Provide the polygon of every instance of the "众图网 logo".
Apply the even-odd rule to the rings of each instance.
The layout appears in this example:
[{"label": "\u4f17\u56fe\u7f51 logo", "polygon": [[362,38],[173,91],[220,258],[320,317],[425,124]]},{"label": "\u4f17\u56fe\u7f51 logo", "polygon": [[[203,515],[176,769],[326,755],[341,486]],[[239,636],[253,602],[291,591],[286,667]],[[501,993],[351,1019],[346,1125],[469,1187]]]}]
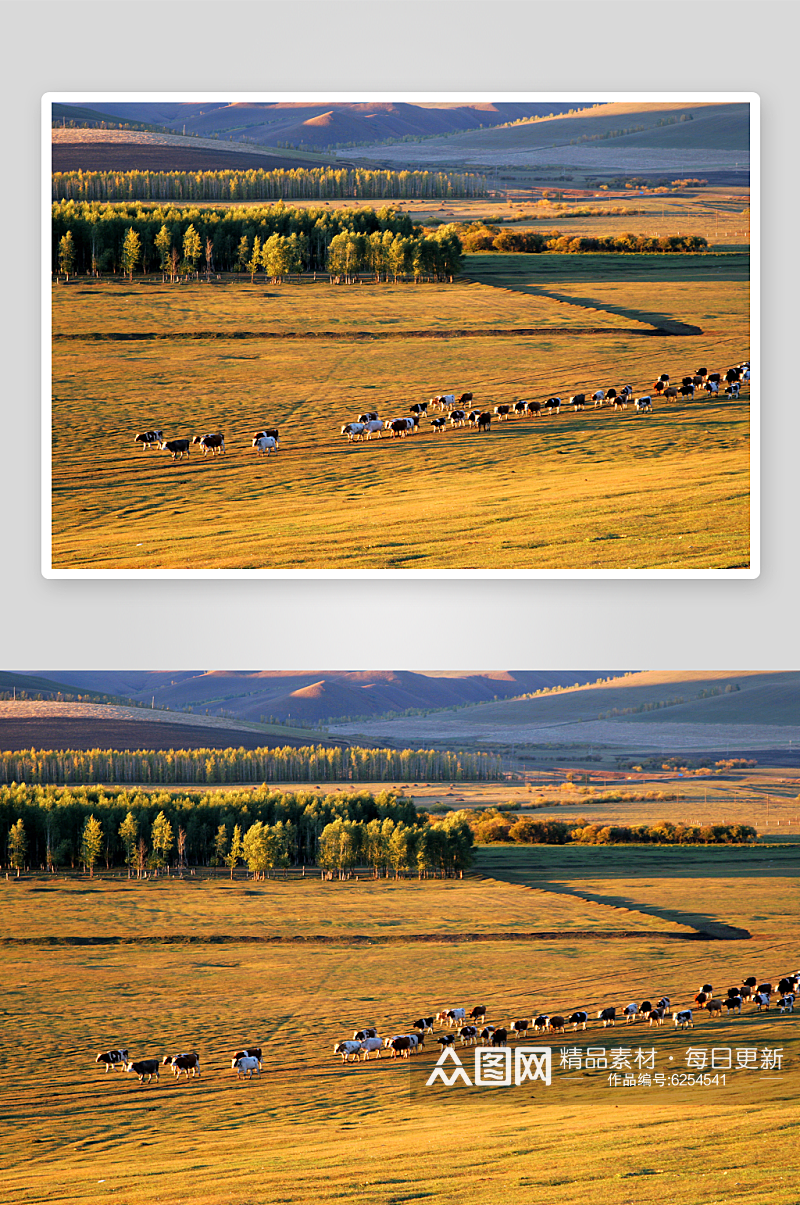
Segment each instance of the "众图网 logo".
[{"label": "\u4f17\u56fe\u7f51 logo", "polygon": [[455,1051],[450,1047],[445,1047],[426,1083],[427,1088],[440,1081],[446,1088],[461,1084],[470,1087],[500,1087],[519,1086],[526,1082],[540,1080],[547,1086],[551,1085],[552,1067],[552,1053],[550,1047],[518,1047],[514,1049],[474,1049],[474,1071],[472,1080]]}]

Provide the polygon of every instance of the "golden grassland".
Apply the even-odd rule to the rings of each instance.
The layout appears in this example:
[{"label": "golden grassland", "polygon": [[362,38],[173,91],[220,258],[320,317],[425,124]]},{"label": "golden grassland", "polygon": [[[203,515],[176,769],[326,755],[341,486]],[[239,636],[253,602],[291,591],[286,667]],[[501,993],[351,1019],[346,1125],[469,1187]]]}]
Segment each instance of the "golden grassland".
[{"label": "golden grassland", "polygon": [[[545,1039],[554,1047],[554,1084],[493,1090],[426,1090],[436,1055],[429,1047],[409,1065],[385,1059],[343,1067],[332,1046],[361,1025],[376,1024],[381,1033],[406,1032],[418,1014],[484,1003],[494,1024],[541,1011],[595,1010],[667,992],[674,1007],[690,1005],[702,982],[711,981],[718,993],[749,975],[774,977],[794,969],[796,916],[785,866],[769,866],[777,851],[743,851],[761,857],[742,878],[734,849],[681,875],[681,849],[646,867],[630,861],[630,851],[584,850],[572,865],[560,849],[539,849],[495,867],[501,879],[515,872],[538,890],[473,880],[433,886],[427,907],[413,885],[400,884],[390,896],[364,884],[360,942],[345,934],[355,923],[352,884],[330,884],[324,914],[342,913],[341,942],[330,945],[214,945],[0,946],[8,970],[0,1044],[0,1113],[6,1122],[6,1166],[0,1197],[3,1202],[171,1201],[176,1205],[249,1205],[305,1201],[514,1203],[628,1205],[672,1200],[682,1205],[715,1205],[724,1200],[794,1205],[793,1153],[796,1146],[797,1017],[754,1012],[715,1021],[698,1012],[693,1031],[618,1026]],[[540,898],[615,917],[628,930],[637,907],[663,931],[703,918],[750,928],[751,940],[683,941],[660,938],[654,931],[611,943],[577,933],[558,941],[467,942],[448,939],[449,899],[472,928],[477,917],[504,933],[512,889],[538,913]],[[783,1068],[731,1071],[724,1086],[609,1087],[605,1072],[565,1072],[559,1065],[560,1047],[656,1050],[657,1071],[685,1071],[687,1048],[783,1049]],[[94,1062],[96,1052],[123,1043],[135,1058],[198,1050],[202,1077],[141,1086],[133,1075],[103,1073]],[[210,896],[173,880],[153,891],[164,929],[174,932],[193,915],[202,932]],[[137,904],[152,885],[136,885],[127,908],[114,886],[84,882],[95,923],[140,931]],[[62,938],[71,932],[72,884],[31,894],[31,883],[2,885],[4,907],[23,896],[49,906],[50,934]],[[391,900],[398,920],[416,913],[418,932],[440,937],[426,944],[382,943],[382,905],[373,926],[368,913],[378,899]],[[231,1053],[249,1043],[265,1046],[262,1078],[238,1083],[230,1068]],[[236,885],[219,889],[216,923],[239,932],[247,910]],[[282,911],[301,911],[310,884],[260,884],[261,907],[283,893]],[[10,927],[27,934],[26,914],[20,909]],[[591,902],[568,896],[586,890]]]},{"label": "golden grassland", "polygon": [[[255,285],[126,286],[122,300],[116,286],[56,288],[53,326],[59,335],[77,330],[116,331],[124,317],[142,333],[265,328],[264,307],[276,335],[338,330],[345,338],[163,339],[127,342],[55,339],[53,363],[53,566],[59,568],[294,569],[736,568],[749,564],[749,400],[657,404],[652,416],[606,410],[498,423],[485,438],[469,428],[435,434],[425,420],[415,437],[348,444],[338,428],[367,408],[393,418],[438,392],[472,391],[478,407],[629,383],[642,393],[663,370],[677,378],[703,364],[723,368],[748,356],[747,283],[740,279],[703,282],[700,263],[641,263],[642,256],[613,271],[607,256],[474,256],[469,271],[490,282],[450,285],[271,288]],[[216,429],[226,433],[226,455],[173,463],[166,453],[135,449],[133,435],[154,425],[170,439]],[[626,333],[653,321],[707,327],[710,313],[715,321],[708,333],[656,339]],[[280,427],[280,452],[264,459],[251,448],[252,434],[266,424]],[[363,330],[391,331],[397,338],[361,338]],[[411,330],[436,330],[444,337],[402,337]],[[739,256],[727,273],[742,276]],[[595,333],[571,336],[577,325]]]}]

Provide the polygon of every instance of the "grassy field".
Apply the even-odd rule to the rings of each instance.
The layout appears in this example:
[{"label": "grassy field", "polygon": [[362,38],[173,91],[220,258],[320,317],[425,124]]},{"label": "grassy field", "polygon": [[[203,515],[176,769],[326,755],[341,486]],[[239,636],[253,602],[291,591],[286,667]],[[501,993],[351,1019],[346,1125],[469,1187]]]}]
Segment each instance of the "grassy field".
[{"label": "grassy field", "polygon": [[[749,400],[660,404],[652,416],[606,410],[497,423],[485,440],[470,428],[435,434],[425,421],[416,437],[347,444],[338,428],[367,408],[391,418],[440,391],[472,391],[479,407],[628,383],[642,393],[662,370],[677,378],[702,364],[723,369],[748,356],[748,310],[744,258],[657,257],[655,265],[634,257],[494,256],[470,257],[468,284],[384,287],[144,286],[58,286],[54,298],[55,335],[120,332],[170,336],[131,341],[55,338],[53,363],[53,567],[61,569],[404,569],[735,568],[749,565]],[[154,424],[170,439],[216,429],[226,433],[226,456],[173,463],[165,453],[138,451],[132,436]],[[261,460],[250,446],[253,432],[266,425],[280,427],[280,452]],[[655,324],[680,333],[666,340],[640,336]],[[232,338],[203,338],[202,332],[229,332]],[[706,267],[724,278],[702,282]],[[685,334],[687,324],[707,333]]]},{"label": "grassy field", "polygon": [[[170,933],[193,922],[197,932],[240,933],[249,908],[338,918],[339,942],[323,946],[254,944],[57,946],[0,944],[8,970],[0,1044],[0,1114],[8,1121],[1,1202],[171,1202],[175,1205],[256,1205],[295,1201],[529,1203],[628,1205],[672,1200],[682,1205],[715,1205],[724,1200],[793,1205],[798,1018],[746,1009],[742,1016],[713,1021],[700,1013],[691,1032],[630,1026],[553,1036],[553,1084],[493,1090],[425,1089],[437,1055],[429,1047],[409,1065],[387,1059],[343,1067],[332,1046],[360,1025],[377,1024],[381,1033],[405,1032],[419,1013],[481,1002],[494,1025],[540,1011],[593,1010],[667,992],[674,1006],[686,1006],[706,980],[720,993],[749,974],[774,977],[794,969],[796,908],[787,914],[791,868],[769,851],[537,850],[482,852],[480,869],[496,878],[433,885],[426,904],[417,884],[331,885],[322,903],[319,884],[266,883],[244,898],[242,885],[135,884],[128,895],[111,883],[46,886],[22,881],[1,886],[7,936],[30,935],[29,917],[56,939],[100,929],[138,935],[152,924]],[[688,1049],[757,1051],[755,1067],[727,1072],[725,1085],[611,1087],[605,1071],[563,1069],[560,1050],[655,1050],[654,1071],[684,1073]],[[493,925],[498,936],[514,928],[508,904],[516,897],[558,929],[566,907],[616,919],[602,927],[631,930],[642,917],[641,935],[608,943],[584,931],[561,940],[455,941],[449,925],[460,916],[465,929]],[[141,1086],[133,1075],[105,1074],[94,1063],[96,1052],[123,1043],[135,1058],[198,1050],[202,1077]],[[249,1042],[266,1046],[262,1078],[238,1083],[230,1069],[231,1053]],[[384,941],[388,915],[435,939],[423,945]],[[660,937],[716,922],[727,936],[709,943]],[[781,1070],[759,1067],[764,1049],[783,1051]],[[730,935],[743,926],[753,935],[741,941]]]}]

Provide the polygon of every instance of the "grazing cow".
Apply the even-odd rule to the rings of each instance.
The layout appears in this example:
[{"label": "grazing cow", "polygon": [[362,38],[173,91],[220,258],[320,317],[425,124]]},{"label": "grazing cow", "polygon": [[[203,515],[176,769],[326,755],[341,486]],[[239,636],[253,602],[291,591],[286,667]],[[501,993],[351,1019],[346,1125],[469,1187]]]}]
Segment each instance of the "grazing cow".
[{"label": "grazing cow", "polygon": [[378,1037],[370,1037],[365,1039],[360,1043],[364,1061],[368,1058],[370,1052],[376,1051],[376,1058],[380,1058],[383,1047],[383,1041]]},{"label": "grazing cow", "polygon": [[420,1050],[424,1048],[424,1035],[420,1034],[409,1034],[405,1035],[400,1035],[408,1038],[410,1045],[409,1050],[412,1055],[416,1050]]},{"label": "grazing cow", "polygon": [[485,1005],[475,1006],[469,1014],[470,1020],[483,1022],[485,1019],[487,1010]]},{"label": "grazing cow", "polygon": [[[363,439],[366,427],[366,424],[362,422],[350,422],[343,425],[340,432],[342,436],[346,435],[350,441],[359,438]],[[253,446],[258,446],[260,441],[254,438]]]},{"label": "grazing cow", "polygon": [[491,414],[487,411],[482,413],[478,416],[477,423],[478,432],[490,432],[491,428]]},{"label": "grazing cow", "polygon": [[694,1001],[698,1006],[702,1008],[710,998],[708,994],[704,991],[700,991],[694,998]]},{"label": "grazing cow", "polygon": [[672,400],[676,399],[678,395],[678,391],[677,387],[668,387],[664,392],[664,396],[665,400]]},{"label": "grazing cow", "polygon": [[711,984],[706,983],[702,985],[700,991],[708,993],[709,999],[713,993],[713,988]]},{"label": "grazing cow", "polygon": [[496,1028],[491,1036],[491,1044],[493,1047],[506,1046],[507,1044],[508,1034],[506,1028]]},{"label": "grazing cow", "polygon": [[423,1034],[427,1031],[433,1032],[434,1017],[420,1018],[413,1023],[413,1029],[419,1029]]},{"label": "grazing cow", "polygon": [[199,1057],[196,1051],[173,1056],[165,1056],[161,1062],[165,1065],[171,1065],[173,1072],[178,1079],[183,1072],[189,1079],[189,1073],[191,1070],[192,1076],[200,1076],[199,1065]]},{"label": "grazing cow", "polygon": [[602,389],[598,389],[592,396],[595,408],[602,407],[605,399],[605,391]]},{"label": "grazing cow", "polygon": [[462,1045],[473,1045],[477,1044],[478,1034],[478,1028],[474,1025],[462,1026],[458,1032],[458,1036]]},{"label": "grazing cow", "polygon": [[652,399],[650,395],[645,395],[645,396],[635,399],[635,409],[640,412],[652,412]]},{"label": "grazing cow", "polygon": [[696,374],[691,378],[691,382],[695,387],[696,389],[700,388],[704,383],[704,379],[700,374]]},{"label": "grazing cow", "polygon": [[278,446],[277,440],[271,436],[265,435],[253,440],[252,446],[257,449],[257,453],[269,455],[274,451],[277,452]]},{"label": "grazing cow", "polygon": [[154,1075],[158,1082],[159,1076],[159,1068],[160,1064],[158,1059],[147,1059],[134,1062],[132,1061],[126,1061],[125,1066],[125,1072],[134,1072],[139,1078],[143,1084],[146,1075],[149,1083]]},{"label": "grazing cow", "polygon": [[586,397],[585,393],[580,393],[570,397],[569,401],[575,411],[582,410],[584,409],[586,402]]},{"label": "grazing cow", "polygon": [[427,414],[428,402],[423,403],[415,403],[410,408],[410,413],[419,417]]},{"label": "grazing cow", "polygon": [[617,392],[615,388],[610,389],[606,390],[606,400],[613,402],[617,396]]},{"label": "grazing cow", "polygon": [[664,996],[656,1003],[655,1007],[665,1010],[665,1011],[669,1009],[670,1005],[670,999]]},{"label": "grazing cow", "polygon": [[701,376],[701,379],[705,379],[707,377],[708,373],[707,367],[701,367],[695,370],[695,375]]},{"label": "grazing cow", "polygon": [[738,398],[740,393],[740,383],[736,381],[728,385],[725,391],[725,395],[731,398]]},{"label": "grazing cow", "polygon": [[785,976],[780,979],[777,985],[776,992],[781,995],[794,992],[798,989],[798,980],[796,976]]},{"label": "grazing cow", "polygon": [[563,1033],[565,1030],[565,1019],[561,1016],[555,1016],[550,1018],[548,1027],[550,1032],[559,1032]]},{"label": "grazing cow", "polygon": [[447,420],[443,417],[438,417],[430,421],[430,424],[434,429],[435,432],[440,432],[444,429]]},{"label": "grazing cow", "polygon": [[727,996],[730,998],[740,996],[742,995],[742,989],[738,987],[732,987],[727,990]]},{"label": "grazing cow", "polygon": [[492,1035],[496,1032],[496,1027],[492,1026],[485,1026],[480,1033],[480,1038],[483,1045],[485,1045],[491,1041]]},{"label": "grazing cow", "polygon": [[223,433],[218,432],[216,433],[208,433],[201,436],[195,436],[192,441],[192,444],[198,444],[202,447],[204,456],[210,451],[214,454],[225,453],[225,445]]},{"label": "grazing cow", "polygon": [[665,373],[662,373],[659,378],[661,380],[667,383],[669,383],[670,378],[669,374]]},{"label": "grazing cow", "polygon": [[353,1033],[353,1040],[360,1042],[362,1042],[367,1039],[377,1037],[377,1028],[373,1027],[359,1029]]},{"label": "grazing cow", "polygon": [[465,425],[467,416],[465,410],[461,409],[455,409],[450,412],[449,418],[450,422],[453,427],[459,427]]},{"label": "grazing cow", "polygon": [[691,383],[687,384],[682,384],[679,391],[680,397],[689,397],[693,399],[695,391],[695,386]]},{"label": "grazing cow", "polygon": [[[346,1040],[335,1045],[333,1054],[341,1054],[343,1064],[352,1055],[354,1062],[361,1051],[361,1042],[353,1040]],[[236,1059],[231,1066],[236,1066]]]},{"label": "grazing cow", "polygon": [[620,395],[624,395],[628,397],[634,392],[633,387],[629,384],[624,385],[620,391]]},{"label": "grazing cow", "polygon": [[644,1015],[650,1011],[653,1007],[653,1003],[649,1000],[645,1000],[640,1004],[639,1008],[639,1012]]},{"label": "grazing cow", "polygon": [[511,1023],[511,1031],[513,1036],[525,1036],[533,1024],[533,1021],[523,1020],[517,1020]]},{"label": "grazing cow", "polygon": [[190,440],[187,438],[166,441],[162,439],[159,444],[160,449],[172,453],[172,460],[182,459],[184,453],[188,459],[189,455]]},{"label": "grazing cow", "polygon": [[721,1016],[723,1009],[723,1001],[719,999],[712,999],[707,1000],[704,1007],[712,1017],[717,1017]]},{"label": "grazing cow", "polygon": [[739,381],[741,376],[741,370],[738,368],[729,368],[725,375],[726,384],[730,385]]},{"label": "grazing cow", "polygon": [[377,433],[378,437],[381,438],[381,433],[384,429],[385,425],[384,422],[378,419],[372,419],[365,423],[365,436],[367,440],[371,439],[373,435]]},{"label": "grazing cow", "polygon": [[494,406],[494,414],[502,421],[507,420],[512,409],[511,405],[504,404]]},{"label": "grazing cow", "polygon": [[469,392],[468,393],[464,393],[459,397],[457,405],[461,406],[465,406],[473,401],[473,393]]},{"label": "grazing cow", "polygon": [[729,996],[722,1002],[728,1011],[730,1013],[735,1011],[737,1015],[741,1015],[742,1005],[743,1001],[741,996]]},{"label": "grazing cow", "polygon": [[447,1024],[451,1027],[458,1022],[463,1022],[466,1018],[466,1010],[463,1008],[453,1009],[447,1011],[446,1018]]},{"label": "grazing cow", "polygon": [[365,424],[371,421],[377,421],[379,416],[377,412],[366,412],[366,413],[359,415],[357,421]]},{"label": "grazing cow", "polygon": [[455,1041],[455,1034],[443,1034],[435,1040],[443,1049],[454,1045]]},{"label": "grazing cow", "polygon": [[551,414],[553,413],[560,413],[561,399],[557,397],[551,397],[544,403],[543,410],[549,410]]},{"label": "grazing cow", "polygon": [[542,407],[541,403],[534,401],[528,401],[526,408],[526,414],[539,417],[541,416]]},{"label": "grazing cow", "polygon": [[580,1029],[585,1030],[588,1019],[588,1012],[582,1010],[573,1012],[567,1019],[567,1022],[572,1025],[574,1030]]},{"label": "grazing cow", "polygon": [[655,392],[659,393],[663,392],[666,387],[666,383],[660,379],[654,383],[652,388]]},{"label": "grazing cow", "polygon": [[716,383],[718,386],[722,378],[720,372],[716,372],[708,375],[708,381]]},{"label": "grazing cow", "polygon": [[446,407],[455,406],[455,394],[450,394],[448,395],[438,395],[430,400],[429,405],[430,405],[443,411]]},{"label": "grazing cow", "polygon": [[793,1012],[795,998],[793,993],[786,993],[779,998],[778,1003],[779,1011],[780,1013]]},{"label": "grazing cow", "polygon": [[550,1018],[548,1015],[538,1015],[533,1021],[533,1028],[538,1033],[544,1032],[549,1028]]},{"label": "grazing cow", "polygon": [[763,1008],[769,1011],[770,998],[769,994],[759,991],[754,994],[753,1000],[759,1013]]},{"label": "grazing cow", "polygon": [[770,983],[765,982],[757,985],[756,990],[758,993],[762,993],[771,996],[774,992],[774,986]]},{"label": "grazing cow", "polygon": [[718,396],[719,388],[718,382],[706,380],[704,384],[704,387],[707,393],[711,396]]},{"label": "grazing cow", "polygon": [[521,416],[525,413],[526,405],[525,401],[517,401],[512,408],[514,414]]},{"label": "grazing cow", "polygon": [[477,426],[477,421],[481,413],[480,409],[475,409],[470,411],[467,417],[467,421],[470,425]]},{"label": "grazing cow", "polygon": [[681,1027],[686,1028],[693,1027],[692,1011],[688,1009],[673,1012],[672,1017],[676,1028]]},{"label": "grazing cow", "polygon": [[751,988],[755,988],[757,984],[758,980],[755,976],[750,976],[742,981],[743,985]]},{"label": "grazing cow", "polygon": [[249,1057],[254,1058],[258,1061],[260,1066],[262,1055],[262,1048],[251,1046],[236,1052],[233,1058],[234,1062],[242,1058]]},{"label": "grazing cow", "polygon": [[627,408],[627,402],[630,395],[626,393],[621,393],[613,400],[613,408],[616,410]]},{"label": "grazing cow", "polygon": [[128,1059],[128,1049],[119,1048],[105,1052],[99,1053],[96,1059],[96,1064],[104,1064],[106,1073],[119,1067],[123,1067]]},{"label": "grazing cow", "polygon": [[615,1007],[607,1007],[607,1008],[599,1010],[597,1014],[597,1019],[602,1021],[604,1028],[611,1024],[612,1028],[615,1025],[616,1011]]},{"label": "grazing cow", "polygon": [[647,1017],[649,1026],[655,1025],[662,1026],[665,1014],[665,1009],[658,1007],[653,1009],[649,1012]]},{"label": "grazing cow", "polygon": [[140,433],[135,436],[135,443],[139,443],[146,450],[153,446],[159,446],[163,438],[163,432],[160,430],[153,429]]},{"label": "grazing cow", "polygon": [[[231,1066],[237,1073],[237,1079],[242,1078],[251,1078],[254,1073],[261,1074],[261,1063],[254,1055],[244,1055],[233,1060]],[[334,1053],[340,1053],[338,1047]]]},{"label": "grazing cow", "polygon": [[626,1023],[631,1023],[635,1022],[639,1010],[637,1005],[634,1001],[624,1008],[623,1013]]}]

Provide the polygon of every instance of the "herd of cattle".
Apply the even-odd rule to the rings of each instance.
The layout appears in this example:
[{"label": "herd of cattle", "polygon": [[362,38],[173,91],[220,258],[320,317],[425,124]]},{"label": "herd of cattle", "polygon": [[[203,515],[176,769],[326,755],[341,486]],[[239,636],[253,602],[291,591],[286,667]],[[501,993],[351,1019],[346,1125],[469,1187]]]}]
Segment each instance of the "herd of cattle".
[{"label": "herd of cattle", "polygon": [[702,388],[708,396],[717,396],[723,384],[726,396],[738,398],[742,383],[750,382],[750,364],[746,361],[721,373],[702,367],[682,378],[680,385],[670,385],[670,375],[662,372],[649,393],[635,398],[631,384],[578,393],[565,400],[557,396],[551,396],[545,401],[518,401],[514,403],[495,405],[492,411],[480,408],[466,409],[473,400],[473,393],[438,395],[423,403],[415,403],[409,409],[409,416],[382,420],[376,410],[360,414],[357,420],[343,424],[340,433],[351,441],[383,437],[384,430],[392,437],[400,437],[418,432],[421,420],[432,410],[448,411],[447,417],[442,414],[428,420],[435,433],[440,433],[449,424],[451,428],[471,426],[482,432],[490,432],[492,416],[503,422],[513,417],[540,417],[560,413],[562,406],[571,406],[573,411],[610,406],[615,410],[626,409],[629,403],[639,412],[652,413],[653,394],[667,399],[692,398]]},{"label": "herd of cattle", "polygon": [[[503,1026],[485,1025],[487,1008],[480,1004],[467,1013],[466,1008],[450,1008],[412,1022],[412,1032],[381,1038],[374,1027],[354,1031],[352,1038],[336,1043],[333,1053],[341,1056],[342,1062],[366,1060],[372,1052],[378,1059],[386,1049],[392,1057],[408,1057],[424,1048],[425,1035],[433,1032],[436,1024],[448,1029],[433,1040],[441,1048],[455,1045],[457,1038],[461,1045],[507,1046],[509,1037],[526,1037],[530,1030],[538,1035],[565,1033],[570,1026],[573,1031],[585,1030],[589,1021],[589,1012],[581,1009],[562,1015],[541,1014],[528,1018],[515,1020]],[[741,1015],[743,1005],[749,1001],[758,1012],[769,1009],[772,998],[777,992],[779,1013],[792,1013],[800,979],[800,972],[783,976],[776,983],[759,981],[754,975],[745,979],[740,987],[728,988],[725,998],[714,997],[712,984],[705,983],[693,999],[697,1010],[706,1010],[711,1018],[719,1018],[723,1013]],[[670,998],[663,996],[658,999],[633,1002],[623,1008],[609,1007],[599,1009],[596,1015],[603,1028],[614,1026],[618,1017],[627,1024],[645,1020],[649,1026],[661,1026],[671,1010]],[[691,1028],[694,1023],[694,1010],[687,1007],[670,1012],[675,1028]]]},{"label": "herd of cattle", "polygon": [[[175,1077],[179,1078],[183,1073],[188,1077],[200,1077],[200,1066],[198,1053],[194,1051],[171,1056],[164,1056],[161,1060],[153,1058],[135,1061],[129,1060],[129,1051],[123,1047],[99,1053],[95,1062],[105,1066],[106,1072],[119,1068],[127,1072],[134,1072],[139,1078],[140,1082],[149,1084],[154,1076],[158,1082],[160,1066],[170,1066]],[[252,1074],[261,1074],[262,1047],[249,1047],[235,1053],[231,1062],[231,1068],[237,1072],[237,1078],[252,1078]]]},{"label": "herd of cattle", "polygon": [[[445,1009],[429,1016],[421,1016],[411,1024],[411,1032],[381,1038],[376,1027],[365,1027],[354,1032],[352,1038],[335,1043],[333,1054],[341,1056],[343,1062],[365,1060],[372,1054],[379,1059],[386,1050],[392,1058],[406,1058],[424,1049],[425,1034],[433,1034],[436,1025],[447,1031],[434,1038],[434,1044],[444,1048],[455,1044],[505,1046],[510,1038],[526,1037],[530,1030],[538,1035],[566,1033],[569,1026],[573,1031],[586,1030],[590,1017],[588,1010],[580,1009],[561,1015],[543,1013],[527,1018],[513,1020],[502,1026],[486,1025],[487,1007],[478,1004],[468,1013],[464,1007]],[[719,1018],[725,1010],[728,1015],[741,1015],[743,1006],[749,1001],[757,1012],[768,1011],[775,994],[780,1014],[794,1013],[795,997],[800,987],[800,971],[769,982],[760,982],[754,975],[744,979],[741,986],[728,988],[725,997],[714,997],[712,984],[704,983],[694,998],[694,1006],[672,1010],[669,997],[628,1003],[624,1008],[603,1007],[595,1014],[604,1029],[615,1025],[618,1018],[628,1024],[642,1021],[659,1027],[670,1014],[676,1029],[693,1027],[695,1010],[704,1010],[713,1018]],[[130,1060],[128,1048],[118,1048],[99,1053],[95,1062],[109,1070],[119,1069],[136,1074],[141,1083],[158,1081],[160,1068],[169,1066],[176,1078],[200,1077],[200,1061],[196,1051],[137,1060]],[[238,1078],[251,1078],[262,1071],[262,1046],[248,1046],[233,1054],[230,1066]]]},{"label": "herd of cattle", "polygon": [[[369,440],[386,432],[392,437],[401,437],[419,431],[421,419],[431,410],[447,411],[428,421],[436,434],[448,427],[472,426],[480,432],[490,432],[493,416],[502,422],[514,417],[540,417],[560,413],[562,406],[571,406],[573,411],[610,406],[615,410],[626,409],[630,402],[638,412],[652,413],[653,394],[672,400],[678,397],[692,398],[699,389],[715,397],[724,383],[726,396],[738,398],[741,384],[750,380],[750,364],[746,361],[722,373],[700,368],[693,374],[683,377],[680,386],[670,384],[669,374],[662,373],[649,393],[635,398],[632,385],[598,389],[591,393],[578,393],[563,401],[559,396],[551,396],[545,401],[524,401],[495,405],[492,410],[468,407],[473,401],[473,393],[436,395],[427,402],[413,404],[409,409],[409,417],[381,419],[377,411],[366,412],[341,427],[340,434],[352,441]],[[146,450],[153,447],[169,452],[174,460],[188,459],[191,446],[199,445],[204,455],[222,455],[226,451],[223,432],[209,432],[189,438],[164,439],[163,430],[154,428],[136,434],[134,442]],[[266,427],[254,433],[251,443],[257,454],[267,455],[279,449],[278,428]]]}]

